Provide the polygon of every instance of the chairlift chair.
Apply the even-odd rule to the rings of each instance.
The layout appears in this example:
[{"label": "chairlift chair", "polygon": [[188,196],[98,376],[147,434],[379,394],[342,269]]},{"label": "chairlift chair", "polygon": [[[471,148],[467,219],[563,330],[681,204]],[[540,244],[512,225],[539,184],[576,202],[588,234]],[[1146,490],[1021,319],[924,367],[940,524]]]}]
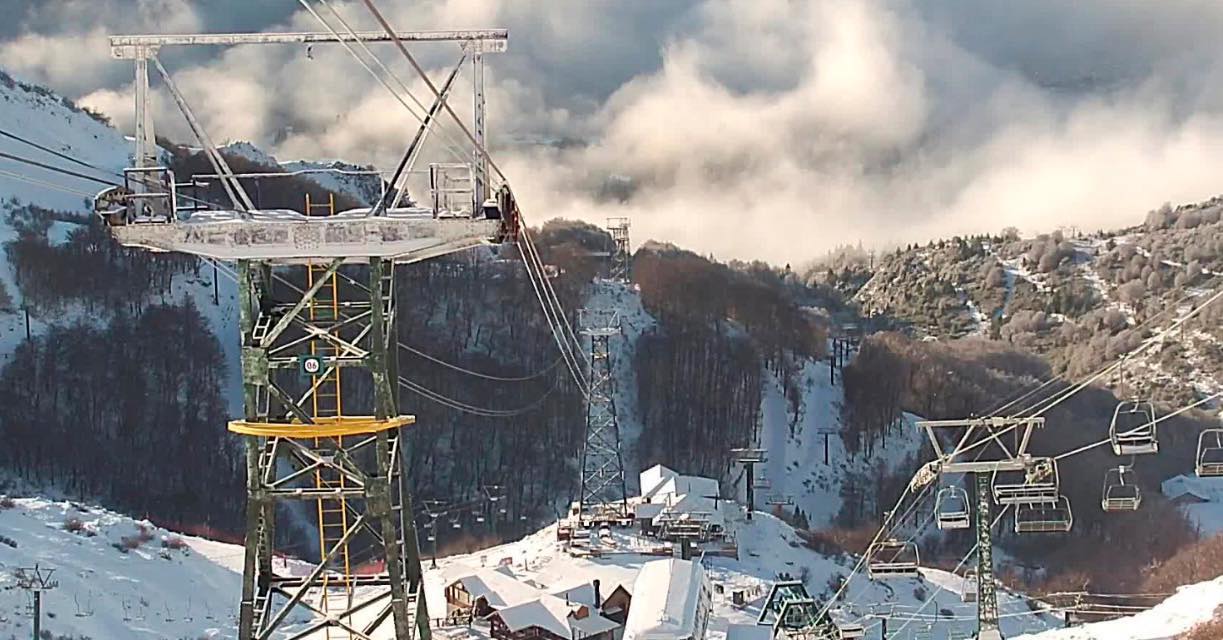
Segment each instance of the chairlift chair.
[{"label": "chairlift chair", "polygon": [[1120,466],[1114,469],[1108,469],[1106,472],[1101,506],[1103,511],[1110,512],[1137,511],[1141,502],[1141,493],[1130,467]]},{"label": "chairlift chair", "polygon": [[947,530],[964,529],[970,526],[970,515],[968,494],[963,488],[948,486],[940,489],[936,498],[937,524],[940,530]]},{"label": "chairlift chair", "polygon": [[1073,515],[1068,498],[1060,495],[1055,503],[1017,504],[1015,512],[1014,529],[1016,533],[1065,533],[1071,530],[1073,523]]},{"label": "chairlift chair", "polygon": [[995,503],[1002,505],[1025,505],[1048,504],[1057,502],[1059,496],[1060,484],[1056,460],[1049,458],[1034,459],[1033,464],[1024,472],[1023,482],[1011,482],[1007,481],[1011,474],[1020,472],[1000,472],[996,478],[992,487]]},{"label": "chairlift chair", "polygon": [[898,577],[917,576],[920,565],[920,555],[917,545],[911,541],[903,541],[895,539],[889,539],[879,543],[869,552],[870,558],[868,566],[868,572],[872,578],[881,577]]},{"label": "chairlift chair", "polygon": [[970,569],[965,573],[964,580],[964,586],[961,595],[963,603],[972,603],[977,601],[977,589],[978,585],[976,569]]},{"label": "chairlift chair", "polygon": [[1158,452],[1158,445],[1155,410],[1152,402],[1135,400],[1118,403],[1111,422],[1109,435],[1114,454],[1119,456],[1128,455],[1153,454]]},{"label": "chairlift chair", "polygon": [[1223,429],[1208,429],[1200,432],[1196,460],[1196,474],[1200,477],[1218,477],[1223,476]]},{"label": "chairlift chair", "polygon": [[865,637],[866,630],[860,618],[854,617],[850,611],[837,607],[829,610],[827,619],[831,626],[831,637],[837,640],[853,640]]}]

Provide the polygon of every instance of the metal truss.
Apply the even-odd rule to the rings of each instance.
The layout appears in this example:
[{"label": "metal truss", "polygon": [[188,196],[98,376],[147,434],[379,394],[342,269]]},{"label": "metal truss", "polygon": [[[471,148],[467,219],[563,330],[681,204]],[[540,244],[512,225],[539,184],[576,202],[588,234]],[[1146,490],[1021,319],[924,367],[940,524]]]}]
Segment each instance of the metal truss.
[{"label": "metal truss", "polygon": [[[231,430],[247,435],[248,492],[246,550],[239,628],[240,640],[317,637],[365,640],[393,628],[395,640],[430,639],[418,544],[412,520],[411,501],[402,469],[400,428],[414,420],[398,414],[394,382],[397,378],[393,331],[395,311],[391,263],[371,257],[368,267],[368,287],[335,277],[344,259],[308,266],[306,287],[283,284],[294,275],[292,266],[274,277],[273,265],[243,260],[238,265],[245,419],[231,423]],[[319,521],[319,558],[307,575],[292,575],[272,562],[278,514],[311,501]],[[357,395],[351,384],[364,377],[374,393]],[[308,613],[315,621],[303,627],[294,613]]]},{"label": "metal truss", "polygon": [[620,331],[619,313],[615,311],[583,309],[578,316],[581,332],[590,339],[589,366],[590,391],[588,395],[584,446],[582,454],[580,506],[583,514],[596,510],[605,515],[612,513],[621,517],[627,516],[627,492],[614,394],[614,384],[612,366],[610,359],[610,339]]},{"label": "metal truss", "polygon": [[622,217],[608,218],[608,230],[612,236],[613,244],[609,274],[610,279],[619,282],[628,282],[630,278],[631,253],[629,239],[630,222],[628,218]]}]

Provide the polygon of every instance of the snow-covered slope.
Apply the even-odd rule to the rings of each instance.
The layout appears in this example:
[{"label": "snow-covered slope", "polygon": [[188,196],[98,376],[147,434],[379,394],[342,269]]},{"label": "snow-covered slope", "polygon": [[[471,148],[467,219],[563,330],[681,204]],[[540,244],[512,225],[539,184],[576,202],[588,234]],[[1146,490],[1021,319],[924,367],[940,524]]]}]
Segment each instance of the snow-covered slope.
[{"label": "snow-covered slope", "polygon": [[[768,488],[761,488],[760,493],[789,499],[806,514],[812,528],[829,526],[841,508],[843,497],[842,490],[852,474],[866,479],[880,473],[897,469],[907,457],[916,453],[922,444],[919,431],[913,424],[914,416],[905,414],[903,426],[867,456],[862,453],[851,454],[845,445],[840,418],[843,392],[839,379],[834,383],[830,381],[829,362],[804,361],[800,375],[801,400],[796,421],[790,410],[780,382],[772,371],[765,372],[762,400],[762,428],[758,445],[768,450],[768,460],[763,471],[756,474],[767,479]],[[825,465],[825,445],[828,461]]]},{"label": "snow-covered slope", "polygon": [[1170,640],[1200,624],[1212,620],[1223,603],[1223,576],[1213,580],[1183,587],[1163,602],[1151,609],[1132,616],[1074,627],[1021,636],[1014,640]]},{"label": "snow-covered slope", "polygon": [[[96,168],[81,165],[0,134],[0,151],[112,183],[121,182],[122,169],[130,165],[132,143],[119,132],[62,98],[42,88],[19,82],[0,71],[0,129]],[[71,233],[87,222],[92,209],[89,197],[105,186],[101,183],[0,158],[0,282],[13,299],[12,309],[17,310],[23,306],[11,264],[2,250],[3,244],[18,237],[8,213],[23,205],[35,205],[64,215],[52,222],[46,236],[51,246],[66,243]],[[240,399],[240,376],[236,341],[231,334],[237,323],[236,288],[222,273],[218,279],[214,303],[213,269],[205,266],[198,276],[177,276],[163,302],[178,302],[190,296],[226,349],[228,402],[236,413]],[[33,311],[30,320],[32,334],[40,335],[52,324],[69,324],[82,317],[102,321],[96,309],[82,310],[69,303],[62,312],[44,315]],[[9,354],[25,337],[25,316],[17,311],[0,312],[0,355]]]},{"label": "snow-covered slope", "polygon": [[373,168],[356,165],[337,160],[327,162],[311,160],[302,160],[281,162],[268,153],[248,142],[234,142],[219,149],[227,156],[237,156],[266,167],[274,168],[279,167],[281,171],[294,173],[324,188],[347,196],[364,205],[371,205],[384,195],[385,184],[381,177],[372,173]]},{"label": "snow-covered slope", "polygon": [[[44,629],[59,635],[84,636],[95,640],[126,638],[140,639],[224,637],[219,631],[232,627],[240,576],[192,546],[198,542],[102,509],[37,499],[17,499],[14,507],[0,510],[0,546],[0,637],[27,637],[29,626],[27,594],[16,586],[15,570],[37,564],[44,569],[52,569],[59,586],[44,595]],[[241,565],[241,549],[198,540],[200,546],[221,558],[236,552],[236,565]]]},{"label": "snow-covered slope", "polygon": [[[0,635],[20,635],[29,625],[25,593],[16,588],[14,569],[35,565],[55,569],[59,587],[46,595],[44,628],[56,634],[74,634],[94,638],[233,638],[242,556],[242,547],[175,534],[101,509],[39,499],[17,499],[13,507],[0,510],[0,530],[16,547],[0,540]],[[785,574],[804,581],[812,594],[825,594],[833,578],[848,575],[856,559],[849,556],[825,556],[807,548],[792,527],[763,512],[748,523],[741,512],[731,519],[740,557],[705,557],[703,561],[714,584],[722,590],[716,596],[709,640],[722,640],[729,624],[754,622],[769,585]],[[597,559],[573,554],[556,539],[555,525],[520,540],[470,554],[439,559],[436,568],[426,568],[426,586],[431,618],[445,617],[444,586],[471,568],[502,565],[518,579],[534,583],[544,594],[599,580],[610,589],[618,583],[630,588],[642,564],[658,556],[644,553],[658,548],[659,542],[617,529]],[[939,570],[926,570],[924,577],[873,581],[859,573],[847,587],[847,615],[861,620],[868,629],[868,638],[879,638],[882,617],[889,617],[893,632],[911,618],[913,630],[930,627],[938,634],[970,631],[975,608],[961,601],[959,579]],[[1052,628],[1056,619],[1034,611],[1020,598],[1003,593],[1000,603],[1007,635]],[[477,627],[438,630],[442,637],[488,637]],[[746,591],[749,601],[745,607],[731,602],[732,591]],[[386,631],[373,637],[391,638]]]},{"label": "snow-covered slope", "polygon": [[[0,71],[0,127],[8,132],[103,170],[94,170],[70,162],[6,136],[0,136],[0,151],[113,182],[120,180],[116,174],[129,164],[131,146],[120,133],[56,95],[39,87],[22,83]],[[20,181],[8,175],[0,175],[0,201],[14,198],[23,203],[33,204],[50,209],[79,212],[87,211],[86,194],[94,194],[103,187],[99,183],[0,158],[0,171],[25,176],[33,181],[55,185],[63,190],[49,188],[45,185]]]}]

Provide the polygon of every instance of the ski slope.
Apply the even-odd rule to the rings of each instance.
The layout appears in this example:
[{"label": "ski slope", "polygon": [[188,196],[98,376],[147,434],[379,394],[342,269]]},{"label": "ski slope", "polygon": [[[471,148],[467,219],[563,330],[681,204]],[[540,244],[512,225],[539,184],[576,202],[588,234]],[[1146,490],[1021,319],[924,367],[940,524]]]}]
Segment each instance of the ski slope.
[{"label": "ski slope", "polygon": [[1197,625],[1211,620],[1223,604],[1223,576],[1211,581],[1186,586],[1152,609],[1132,616],[1074,627],[1021,636],[1014,640],[1171,640],[1188,631]]},{"label": "ski slope", "polygon": [[[830,381],[829,362],[806,360],[798,381],[802,393],[797,418],[791,413],[780,381],[773,372],[765,370],[761,405],[762,423],[759,445],[768,450],[768,459],[762,473],[759,469],[756,474],[766,477],[771,488],[759,490],[757,494],[774,495],[790,499],[807,515],[812,529],[832,525],[843,503],[843,489],[851,473],[869,478],[883,470],[895,470],[920,449],[923,437],[914,424],[915,416],[905,413],[902,425],[875,448],[870,457],[861,452],[852,455],[845,445],[840,417],[843,392],[839,379],[834,383]],[[828,464],[824,464],[826,443]]]},{"label": "ski slope", "polygon": [[[0,637],[19,635],[29,626],[26,594],[15,587],[14,569],[36,564],[54,569],[60,587],[46,594],[44,628],[56,634],[80,635],[98,640],[113,638],[233,638],[243,550],[238,546],[176,534],[103,509],[37,498],[17,499],[14,507],[0,510],[0,534],[12,539],[16,547],[0,542]],[[739,558],[705,557],[704,562],[716,592],[709,640],[723,640],[729,624],[754,622],[769,585],[783,575],[803,580],[812,594],[826,594],[831,578],[848,575],[857,559],[847,555],[825,556],[806,547],[792,527],[767,514],[759,513],[749,523],[739,509],[729,521],[739,548]],[[426,563],[426,590],[432,619],[445,617],[444,587],[456,578],[480,567],[503,566],[503,570],[547,593],[573,588],[599,578],[608,592],[618,583],[630,588],[642,564],[658,557],[644,552],[658,549],[660,542],[617,529],[601,557],[580,557],[557,541],[554,524],[520,540],[468,554],[439,559],[435,568]],[[892,630],[903,624],[904,617],[917,617],[924,628],[927,617],[942,613],[948,618],[933,627],[940,631],[962,631],[971,627],[974,605],[960,602],[957,578],[941,571],[928,569],[923,577],[873,581],[860,574],[850,582],[848,612],[872,630],[867,638],[879,638],[879,616],[892,616]],[[1056,618],[1032,612],[1022,598],[1002,593],[1000,602],[1009,635],[1055,627]],[[468,637],[482,633],[480,627],[438,630],[440,637]],[[278,560],[287,572],[305,571],[305,564],[292,560]],[[736,590],[748,593],[747,606],[734,606],[730,594]],[[138,547],[123,553],[124,538],[142,540]],[[290,627],[299,629],[310,622],[306,616],[298,616]],[[387,628],[373,635],[380,640],[394,637]],[[78,519],[77,532],[67,530],[65,523]],[[917,616],[929,594],[933,603]]]},{"label": "ski slope", "polygon": [[[189,546],[175,550],[177,535],[103,509],[41,499],[17,499],[15,508],[0,509],[0,533],[18,546],[0,543],[0,637],[28,637],[27,594],[16,587],[15,569],[37,565],[54,569],[58,587],[44,594],[44,629],[57,634],[103,639],[223,638],[232,625],[241,576]],[[123,539],[136,540],[147,538],[136,548],[123,553],[113,545],[123,546]],[[64,529],[68,522],[80,522],[78,533]],[[228,552],[238,551],[237,563],[241,565],[240,548],[229,547]]]}]

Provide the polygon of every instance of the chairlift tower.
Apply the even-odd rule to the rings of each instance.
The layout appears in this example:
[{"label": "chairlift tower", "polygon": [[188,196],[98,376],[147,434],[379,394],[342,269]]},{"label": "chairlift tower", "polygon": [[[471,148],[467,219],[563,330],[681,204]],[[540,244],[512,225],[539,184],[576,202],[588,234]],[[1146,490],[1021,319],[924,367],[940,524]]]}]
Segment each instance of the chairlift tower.
[{"label": "chairlift tower", "polygon": [[614,382],[610,351],[610,339],[620,333],[620,319],[618,310],[594,309],[581,309],[579,313],[580,332],[590,340],[588,368],[589,380],[584,444],[582,453],[579,504],[581,517],[592,515],[627,517],[627,491],[614,393]]},{"label": "chairlift tower", "polygon": [[[1022,471],[1029,474],[1038,462],[1028,451],[1033,430],[1044,426],[1044,418],[983,417],[958,420],[917,421],[917,426],[927,431],[936,459],[918,472],[914,482],[919,486],[936,481],[941,473],[965,473],[974,475],[976,492],[975,532],[977,545],[977,607],[978,627],[977,640],[1002,640],[992,554],[992,492],[991,479],[998,471]],[[937,433],[948,429],[962,429],[963,433],[954,449],[947,451]],[[993,442],[1003,453],[999,456],[982,459],[987,442]],[[1013,450],[1007,448],[1002,439],[1003,433],[1014,432]]]},{"label": "chairlift tower", "polygon": [[[421,261],[477,245],[505,242],[516,236],[519,213],[508,185],[501,185],[491,206],[479,201],[401,209],[379,206],[338,213],[332,199],[321,205],[306,198],[302,212],[260,210],[245,193],[244,176],[234,175],[156,56],[161,46],[186,45],[405,42],[457,42],[467,54],[505,50],[505,30],[447,32],[231,34],[111,37],[112,57],[136,61],[136,166],[125,171],[127,186],[109,188],[95,197],[95,207],[120,245],[236,261],[244,416],[229,423],[229,430],[245,437],[247,474],[245,554],[238,628],[239,640],[264,640],[284,633],[292,620],[295,635],[348,640],[392,633],[395,640],[430,639],[419,546],[404,468],[402,429],[415,423],[415,417],[399,412],[394,264]],[[152,62],[203,149],[232,206],[218,209],[185,193],[195,181],[179,185],[170,169],[158,165],[149,100],[148,68]],[[305,576],[277,573],[272,561],[278,516],[288,504],[306,502],[318,523],[318,561]],[[482,69],[477,71],[477,105],[482,104]],[[477,135],[483,139],[482,109],[477,109]],[[294,613],[312,616],[304,630]],[[469,172],[487,179],[486,169],[467,167]],[[429,128],[427,118],[416,140]]]},{"label": "chairlift tower", "polygon": [[609,274],[610,279],[622,283],[627,283],[630,279],[631,252],[629,239],[630,219],[625,217],[608,218],[607,226],[612,238],[613,245],[611,253],[611,260]]},{"label": "chairlift tower", "polygon": [[738,448],[730,450],[736,462],[743,466],[746,480],[746,495],[747,507],[746,520],[752,521],[755,503],[755,491],[757,480],[754,474],[755,465],[765,463],[767,459],[767,450],[760,448]]}]

